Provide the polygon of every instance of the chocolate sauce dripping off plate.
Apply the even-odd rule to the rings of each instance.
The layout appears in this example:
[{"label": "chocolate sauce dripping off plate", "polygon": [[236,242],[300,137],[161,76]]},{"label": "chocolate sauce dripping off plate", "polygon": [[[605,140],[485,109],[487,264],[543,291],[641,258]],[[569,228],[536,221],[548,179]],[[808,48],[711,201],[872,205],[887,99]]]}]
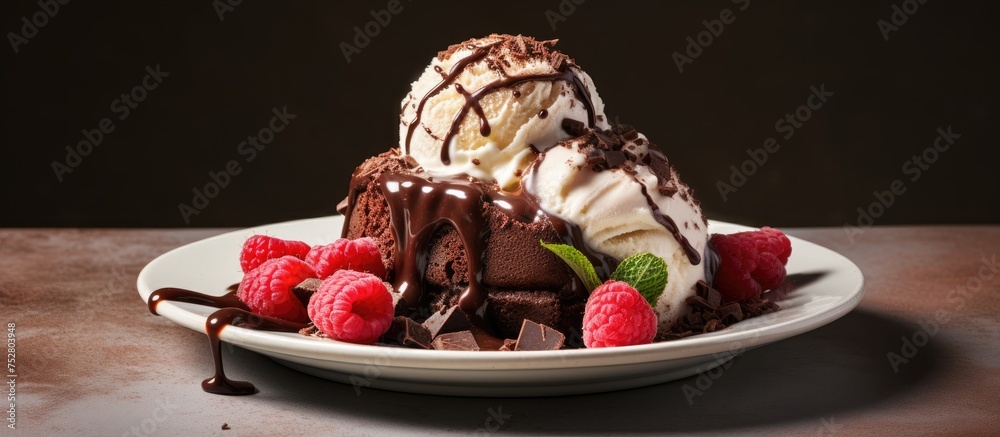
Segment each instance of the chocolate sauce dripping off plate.
[{"label": "chocolate sauce dripping off plate", "polygon": [[235,381],[228,378],[224,372],[221,353],[221,343],[220,334],[225,327],[230,325],[248,329],[276,332],[297,332],[309,325],[286,321],[281,319],[261,316],[240,308],[222,308],[208,316],[206,323],[206,332],[209,338],[215,366],[215,374],[201,383],[204,391],[215,394],[228,395],[248,395],[256,393],[256,388],[252,383],[244,381]]},{"label": "chocolate sauce dripping off plate", "polygon": [[228,287],[229,292],[221,296],[214,296],[180,288],[161,288],[152,292],[147,302],[150,313],[158,314],[156,310],[159,302],[168,301],[192,303],[217,308],[221,308],[207,317],[205,330],[208,337],[214,360],[215,374],[202,382],[202,389],[208,393],[227,395],[247,395],[256,393],[256,388],[250,382],[230,380],[225,376],[222,363],[220,334],[225,327],[232,325],[248,329],[278,332],[296,332],[308,325],[258,315],[250,312],[248,307],[240,301],[236,295],[238,284]]}]

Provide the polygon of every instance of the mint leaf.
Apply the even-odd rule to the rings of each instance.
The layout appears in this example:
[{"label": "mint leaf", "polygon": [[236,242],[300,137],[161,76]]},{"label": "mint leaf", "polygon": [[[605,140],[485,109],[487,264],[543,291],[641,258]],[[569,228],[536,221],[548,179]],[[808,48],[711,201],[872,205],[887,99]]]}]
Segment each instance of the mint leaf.
[{"label": "mint leaf", "polygon": [[650,253],[642,253],[630,256],[621,262],[610,279],[623,281],[635,288],[654,308],[657,300],[663,292],[668,280],[667,264],[663,259]]},{"label": "mint leaf", "polygon": [[586,256],[573,246],[564,244],[549,244],[540,240],[541,245],[558,256],[572,269],[583,282],[589,291],[593,291],[601,282],[593,265]]}]

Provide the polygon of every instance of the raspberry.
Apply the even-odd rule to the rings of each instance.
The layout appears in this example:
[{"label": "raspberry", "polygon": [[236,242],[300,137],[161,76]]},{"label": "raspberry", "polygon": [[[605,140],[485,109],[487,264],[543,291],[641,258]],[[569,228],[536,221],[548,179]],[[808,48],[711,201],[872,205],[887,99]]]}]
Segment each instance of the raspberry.
[{"label": "raspberry", "polygon": [[244,273],[248,273],[266,261],[270,259],[278,258],[283,256],[290,255],[301,260],[305,258],[310,249],[306,243],[300,241],[284,240],[277,238],[264,235],[254,235],[245,241],[240,256],[240,263]]},{"label": "raspberry", "polygon": [[238,288],[238,297],[255,313],[265,316],[279,318],[295,322],[304,323],[308,321],[306,309],[302,302],[298,299],[292,289],[306,279],[316,277],[312,268],[303,261],[291,255],[268,260],[244,276]]},{"label": "raspberry", "polygon": [[637,290],[624,282],[609,280],[595,289],[591,294],[585,306],[583,325],[583,340],[587,348],[594,348],[634,345],[651,343],[657,333],[657,318],[651,306]]},{"label": "raspberry", "polygon": [[341,238],[328,245],[313,247],[304,258],[314,269],[321,279],[325,279],[338,270],[344,269],[370,273],[382,279],[386,279],[386,271],[376,240],[366,237],[353,240]]},{"label": "raspberry", "polygon": [[318,290],[310,299],[308,307],[308,314],[318,329],[333,339],[358,344],[372,344],[389,329],[393,319],[394,311],[391,294],[383,281],[372,274],[348,270],[337,270],[321,284]]},{"label": "raspberry", "polygon": [[713,234],[711,241],[720,257],[720,264],[715,277],[715,286],[727,301],[740,301],[760,295],[765,290],[776,288],[784,281],[786,274],[785,265],[791,253],[791,241],[780,231],[767,226],[758,231],[747,231],[727,235]]}]

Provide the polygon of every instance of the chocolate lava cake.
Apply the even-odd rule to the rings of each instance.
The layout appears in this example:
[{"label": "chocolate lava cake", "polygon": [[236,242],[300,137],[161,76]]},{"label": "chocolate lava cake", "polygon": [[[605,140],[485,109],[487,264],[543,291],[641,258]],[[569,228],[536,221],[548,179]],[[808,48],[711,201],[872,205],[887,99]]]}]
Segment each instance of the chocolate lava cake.
[{"label": "chocolate lava cake", "polygon": [[[530,205],[514,206],[516,202],[525,202],[526,196],[502,194],[495,185],[465,179],[453,186],[475,187],[484,198],[477,211],[465,211],[465,214],[482,214],[481,244],[482,262],[480,286],[485,293],[485,305],[474,310],[481,313],[488,329],[501,338],[517,338],[524,319],[557,328],[571,339],[578,338],[588,291],[563,261],[540,245],[539,241],[550,243],[567,243],[565,224],[556,222]],[[372,237],[377,241],[387,270],[390,274],[389,282],[399,287],[401,259],[385,188],[390,179],[405,177],[431,184],[448,182],[428,177],[412,158],[392,149],[368,160],[359,166],[352,177],[350,194],[337,208],[345,217],[344,238]],[[460,304],[460,297],[469,287],[469,258],[460,230],[453,221],[461,221],[460,215],[454,220],[437,220],[418,254],[418,286],[424,288],[409,306],[410,314],[401,314],[422,320],[431,314]],[[614,261],[589,252],[589,257],[608,270]]]}]

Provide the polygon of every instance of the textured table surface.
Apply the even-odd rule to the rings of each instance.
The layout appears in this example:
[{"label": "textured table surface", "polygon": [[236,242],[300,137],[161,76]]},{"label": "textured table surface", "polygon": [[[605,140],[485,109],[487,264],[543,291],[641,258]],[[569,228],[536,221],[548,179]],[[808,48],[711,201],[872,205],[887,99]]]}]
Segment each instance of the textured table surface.
[{"label": "textured table surface", "polygon": [[205,336],[150,314],[135,290],[136,275],[147,262],[172,248],[226,231],[222,229],[157,230],[0,229],[0,322],[16,324],[16,431],[4,426],[2,435],[356,435],[474,433],[494,432],[503,434],[744,433],[771,435],[942,434],[972,435],[995,434],[1000,430],[1000,226],[874,227],[850,241],[841,228],[789,229],[788,233],[839,251],[861,267],[867,282],[866,296],[855,311],[823,328],[745,353],[721,374],[701,380],[702,394],[687,398],[682,387],[699,385],[698,376],[650,387],[603,394],[553,398],[459,398],[416,395],[364,389],[359,396],[352,387],[322,380],[286,368],[267,358],[239,348],[223,348],[229,376],[254,382],[261,393],[246,397],[222,397],[202,392],[199,381],[211,374],[211,357]]}]

